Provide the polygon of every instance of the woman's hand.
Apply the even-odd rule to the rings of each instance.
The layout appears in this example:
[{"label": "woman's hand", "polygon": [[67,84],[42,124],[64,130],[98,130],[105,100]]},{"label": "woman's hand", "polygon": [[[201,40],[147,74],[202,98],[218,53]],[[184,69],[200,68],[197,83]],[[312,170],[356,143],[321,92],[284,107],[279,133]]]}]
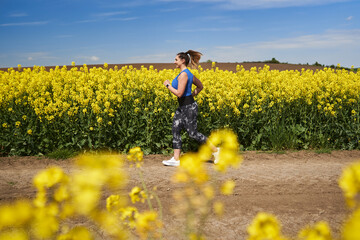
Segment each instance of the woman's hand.
[{"label": "woman's hand", "polygon": [[165,87],[167,87],[167,85],[170,85],[170,81],[169,80],[165,80],[163,84],[164,84]]}]

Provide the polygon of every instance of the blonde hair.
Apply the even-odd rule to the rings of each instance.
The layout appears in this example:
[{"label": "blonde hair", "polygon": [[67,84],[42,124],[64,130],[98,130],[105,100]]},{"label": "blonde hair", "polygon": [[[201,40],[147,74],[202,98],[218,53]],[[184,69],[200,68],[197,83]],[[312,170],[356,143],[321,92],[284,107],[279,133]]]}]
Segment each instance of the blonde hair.
[{"label": "blonde hair", "polygon": [[192,68],[196,68],[199,62],[202,55],[202,53],[193,50],[189,50],[186,52],[181,52],[176,55],[178,55],[180,59],[184,59],[185,61],[185,65],[188,66],[190,62],[190,67]]}]

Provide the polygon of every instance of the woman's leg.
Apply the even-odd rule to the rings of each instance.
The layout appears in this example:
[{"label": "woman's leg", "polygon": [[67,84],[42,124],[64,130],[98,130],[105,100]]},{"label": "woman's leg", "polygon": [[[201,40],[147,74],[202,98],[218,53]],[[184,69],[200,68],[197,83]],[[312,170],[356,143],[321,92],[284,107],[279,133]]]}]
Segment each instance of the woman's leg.
[{"label": "woman's leg", "polygon": [[175,160],[179,160],[180,158],[181,149],[174,149],[174,156]]},{"label": "woman's leg", "polygon": [[200,143],[202,143],[206,142],[207,138],[201,133],[197,131],[197,120],[198,110],[198,106],[196,102],[193,103],[185,106],[184,113],[184,126],[190,137],[196,140]]},{"label": "woman's leg", "polygon": [[[186,111],[184,111],[185,119],[184,123],[186,131],[187,131],[190,137],[196,140],[201,143],[202,143],[206,142],[207,138],[201,133],[197,131],[197,124],[198,106],[196,102],[195,103],[188,105]],[[218,148],[216,147],[211,143],[210,142],[210,146],[213,152],[218,152]]]},{"label": "woman's leg", "polygon": [[173,120],[172,130],[173,136],[173,140],[174,158],[179,161],[181,149],[182,144],[181,137],[181,131],[183,127],[184,124],[183,115],[180,109],[181,108],[178,108],[175,113]]}]

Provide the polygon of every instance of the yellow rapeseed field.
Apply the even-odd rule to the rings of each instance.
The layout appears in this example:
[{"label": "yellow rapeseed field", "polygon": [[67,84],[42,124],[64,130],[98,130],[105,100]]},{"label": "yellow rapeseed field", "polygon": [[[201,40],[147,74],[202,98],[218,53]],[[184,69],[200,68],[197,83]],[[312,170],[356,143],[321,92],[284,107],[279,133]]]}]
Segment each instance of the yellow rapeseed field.
[{"label": "yellow rapeseed field", "polygon": [[[157,70],[152,67],[136,69],[131,66],[109,69],[107,63],[101,68],[76,67],[74,62],[72,67],[57,67],[48,71],[43,67],[10,69],[0,72],[0,143],[2,154],[32,154],[52,152],[58,148],[85,149],[120,149],[126,151],[135,146],[140,146],[146,154],[168,152],[171,147],[171,120],[177,104],[176,98],[161,85],[165,79],[172,80],[178,73],[179,69]],[[201,66],[191,71],[203,82],[204,90],[195,98],[199,105],[199,130],[208,135],[212,130],[225,127],[234,130],[243,149],[297,149],[320,148],[352,149],[359,148],[360,135],[359,114],[360,72],[326,68],[319,70],[286,71],[270,70],[268,66],[246,70],[240,65],[235,72],[219,70],[213,63],[213,69],[203,70]],[[197,146],[185,137],[184,150]]]}]

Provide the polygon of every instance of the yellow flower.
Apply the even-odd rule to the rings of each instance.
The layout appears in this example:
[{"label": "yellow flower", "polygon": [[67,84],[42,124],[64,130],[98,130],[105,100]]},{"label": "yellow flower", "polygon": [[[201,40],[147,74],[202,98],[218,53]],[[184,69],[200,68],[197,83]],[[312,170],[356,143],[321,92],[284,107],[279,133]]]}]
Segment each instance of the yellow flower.
[{"label": "yellow flower", "polygon": [[360,239],[360,230],[359,232],[360,226],[360,208],[359,208],[353,212],[347,221],[346,221],[342,230],[342,239],[345,240],[349,240]]},{"label": "yellow flower", "polygon": [[28,240],[29,238],[29,237],[25,230],[21,229],[11,229],[13,230],[9,230],[1,232],[0,233],[0,240]]},{"label": "yellow flower", "polygon": [[299,238],[309,240],[332,240],[331,232],[329,227],[327,223],[322,221],[317,223],[312,227],[307,227],[300,232],[299,234]]},{"label": "yellow flower", "polygon": [[92,235],[89,230],[84,227],[77,226],[72,229],[67,233],[59,235],[57,238],[57,240],[74,240],[78,239],[85,240],[91,240],[95,238]]},{"label": "yellow flower", "polygon": [[213,187],[210,185],[205,186],[202,190],[203,191],[206,198],[209,199],[209,200],[214,198],[215,193]]},{"label": "yellow flower", "polygon": [[101,190],[100,188],[102,184],[104,184],[105,177],[101,174],[105,174],[101,171],[92,170],[94,171],[88,170],[83,172],[77,173],[72,179],[72,183],[70,187],[73,195],[72,199],[72,203],[75,208],[76,212],[86,215],[93,211],[96,207],[100,199],[101,195]]},{"label": "yellow flower", "polygon": [[121,220],[125,221],[126,225],[127,225],[132,228],[135,228],[136,226],[136,220],[139,215],[139,214],[138,210],[135,207],[130,206],[123,208],[119,209],[120,217],[121,215]]},{"label": "yellow flower", "polygon": [[32,130],[30,129],[26,132],[30,135],[32,134]]},{"label": "yellow flower", "polygon": [[239,145],[238,144],[237,137],[231,130],[223,129],[225,130],[220,130],[212,133],[209,137],[209,142],[216,146],[220,146],[219,160],[215,167],[216,170],[221,172],[225,172],[226,171],[228,167],[232,167],[236,168],[239,167],[243,159],[242,158],[237,152],[238,152]]},{"label": "yellow flower", "polygon": [[140,188],[136,186],[137,187],[132,188],[131,192],[129,194],[130,197],[132,202],[134,203],[139,201],[144,202],[145,202],[145,199],[147,199],[147,196],[145,192],[140,189],[142,188]]},{"label": "yellow flower", "polygon": [[54,194],[54,199],[59,202],[61,202],[70,198],[70,195],[69,190],[67,186],[68,185],[63,185],[59,186],[56,190]]},{"label": "yellow flower", "polygon": [[89,130],[92,131],[95,129],[92,127],[90,127]]},{"label": "yellow flower", "polygon": [[58,213],[58,206],[56,205],[50,205],[44,207],[38,208],[36,209],[34,219],[32,223],[32,228],[34,233],[36,237],[40,239],[47,238],[51,238],[59,229],[59,221],[56,217]]},{"label": "yellow flower", "polygon": [[342,189],[346,199],[348,206],[352,207],[355,206],[355,199],[356,195],[360,192],[360,183],[359,185],[360,179],[360,162],[358,162],[352,164],[344,169],[341,176],[339,180],[339,185],[341,189]]},{"label": "yellow flower", "polygon": [[7,128],[8,126],[8,124],[7,123],[3,123],[2,126],[3,128]]},{"label": "yellow flower", "polygon": [[162,227],[162,223],[156,218],[158,217],[156,212],[152,211],[146,211],[146,212],[139,214],[139,215],[136,220],[136,229],[138,233],[142,239],[146,239],[150,236],[154,236],[155,239],[159,235],[157,231]]},{"label": "yellow flower", "polygon": [[119,195],[110,195],[106,200],[106,207],[109,212],[119,211],[124,205],[125,203],[124,199]]},{"label": "yellow flower", "polygon": [[20,120],[19,122],[18,120],[15,124],[16,127],[19,128],[21,124]]},{"label": "yellow flower", "polygon": [[180,159],[180,165],[176,173],[172,179],[176,182],[189,181],[193,181],[197,184],[202,184],[208,181],[209,177],[209,176],[205,167],[204,161],[198,157],[198,155],[194,153],[190,153],[183,155]]},{"label": "yellow flower", "polygon": [[279,223],[278,223],[277,219],[273,215],[261,212],[256,215],[256,216],[253,221],[247,229],[247,231],[249,235],[248,240],[252,240],[271,239],[283,239],[281,236]]},{"label": "yellow flower", "polygon": [[33,216],[33,207],[29,202],[25,201],[16,201],[16,202],[10,205],[4,205],[0,206],[0,231],[2,228],[9,227],[18,227],[23,225],[30,221]]},{"label": "yellow flower", "polygon": [[140,147],[134,147],[129,150],[129,155],[128,153],[127,159],[130,161],[139,163],[143,161],[143,152],[142,152]]},{"label": "yellow flower", "polygon": [[201,233],[200,235],[196,233],[191,233],[189,234],[188,235],[188,239],[191,240],[204,240],[206,239]]},{"label": "yellow flower", "polygon": [[41,171],[34,177],[33,182],[35,186],[39,189],[49,188],[53,186],[58,183],[67,179],[67,177],[61,168],[57,167],[51,167],[51,168],[44,170]]},{"label": "yellow flower", "polygon": [[215,203],[214,201],[213,207],[215,214],[219,216],[222,216],[224,211],[224,206],[222,202],[216,201]]},{"label": "yellow flower", "polygon": [[235,186],[235,182],[231,180],[226,181],[222,186],[221,189],[221,193],[224,195],[231,195],[233,192],[233,190]]}]

